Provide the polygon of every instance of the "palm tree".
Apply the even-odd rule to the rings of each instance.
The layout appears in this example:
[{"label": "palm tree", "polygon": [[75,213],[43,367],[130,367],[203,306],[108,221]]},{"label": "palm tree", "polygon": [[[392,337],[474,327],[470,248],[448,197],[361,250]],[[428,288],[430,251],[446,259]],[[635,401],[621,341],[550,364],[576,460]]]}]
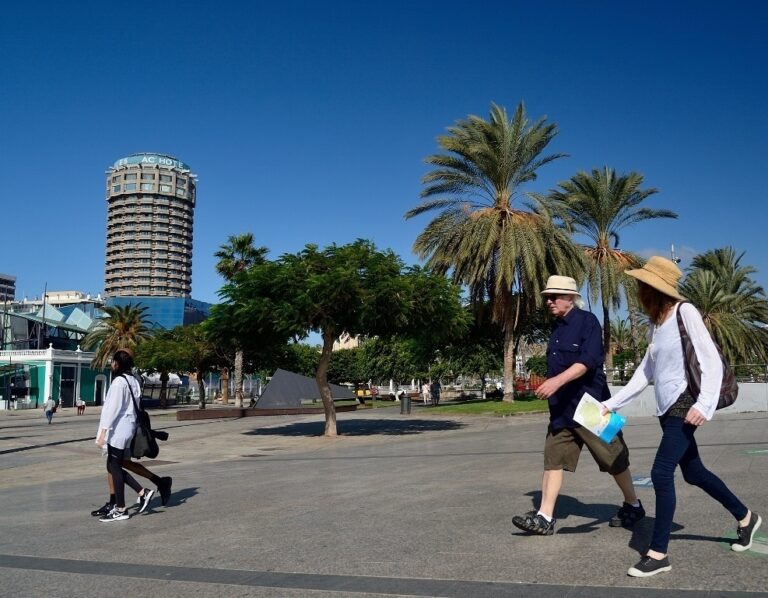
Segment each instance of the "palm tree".
[{"label": "palm tree", "polygon": [[89,332],[83,340],[83,347],[88,350],[98,347],[91,364],[94,369],[104,369],[108,367],[115,352],[121,348],[135,349],[137,345],[151,337],[153,332],[148,328],[146,319],[148,307],[130,303],[124,306],[105,306],[103,310],[105,314]]},{"label": "palm tree", "polygon": [[617,175],[613,169],[606,167],[601,170],[593,169],[591,173],[579,172],[569,180],[559,184],[559,189],[552,191],[546,201],[548,206],[565,224],[567,228],[588,238],[591,243],[583,245],[587,271],[587,279],[591,301],[601,300],[603,313],[603,341],[606,358],[606,368],[610,371],[612,367],[612,358],[610,326],[610,308],[620,308],[623,274],[624,270],[641,266],[641,261],[636,255],[618,249],[621,230],[642,221],[659,218],[677,218],[677,214],[669,210],[655,210],[639,206],[645,199],[658,192],[655,188],[641,189],[644,177],[635,171],[625,175]]},{"label": "palm tree", "polygon": [[[239,273],[243,272],[256,263],[262,263],[269,250],[265,247],[255,247],[253,233],[246,233],[242,234],[229,236],[226,244],[222,245],[214,255],[219,260],[216,265],[216,271],[230,283]],[[235,407],[241,408],[243,404],[242,388],[243,376],[243,350],[238,346],[235,352]],[[228,402],[228,375],[223,376],[222,402]],[[225,369],[225,375],[229,373]]]},{"label": "palm tree", "polygon": [[408,219],[426,212],[439,212],[416,239],[413,251],[432,269],[443,274],[451,271],[454,282],[467,286],[472,303],[478,304],[487,299],[492,307],[492,318],[504,329],[504,400],[512,401],[514,396],[515,338],[523,316],[533,312],[547,272],[580,275],[580,257],[565,231],[557,228],[536,198],[523,194],[520,187],[535,180],[539,168],[563,156],[563,154],[541,155],[557,133],[556,125],[543,118],[530,123],[521,102],[510,120],[504,107],[491,104],[489,121],[477,116],[469,116],[448,129],[448,134],[438,137],[438,145],[446,152],[429,156],[425,161],[434,168],[423,177],[422,203],[404,215]]},{"label": "palm tree", "polygon": [[751,275],[757,271],[753,267],[740,264],[745,253],[737,255],[732,246],[708,251],[694,258],[681,288],[681,293],[698,308],[708,329],[730,363],[765,363],[768,359],[768,298],[763,288],[753,281]]}]

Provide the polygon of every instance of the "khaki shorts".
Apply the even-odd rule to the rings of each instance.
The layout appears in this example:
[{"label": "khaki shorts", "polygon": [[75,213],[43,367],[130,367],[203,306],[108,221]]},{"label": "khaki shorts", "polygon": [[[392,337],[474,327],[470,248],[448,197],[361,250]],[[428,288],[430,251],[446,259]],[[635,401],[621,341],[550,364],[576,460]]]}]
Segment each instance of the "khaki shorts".
[{"label": "khaki shorts", "polygon": [[554,433],[549,426],[545,443],[544,456],[544,470],[557,470],[562,469],[575,473],[582,448],[585,444],[601,470],[615,476],[629,468],[629,452],[621,431],[610,444],[606,444],[596,436],[582,427],[561,429]]}]

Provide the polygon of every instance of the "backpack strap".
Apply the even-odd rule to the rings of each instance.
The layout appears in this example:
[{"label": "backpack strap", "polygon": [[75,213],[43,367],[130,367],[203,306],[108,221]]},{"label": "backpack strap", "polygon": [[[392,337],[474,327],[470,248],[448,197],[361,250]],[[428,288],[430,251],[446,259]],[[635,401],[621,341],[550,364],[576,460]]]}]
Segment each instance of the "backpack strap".
[{"label": "backpack strap", "polygon": [[680,311],[682,304],[688,302],[678,302],[677,307],[676,316],[683,354],[683,360],[689,391],[694,400],[698,400],[701,384],[701,368],[692,342],[686,330]]}]

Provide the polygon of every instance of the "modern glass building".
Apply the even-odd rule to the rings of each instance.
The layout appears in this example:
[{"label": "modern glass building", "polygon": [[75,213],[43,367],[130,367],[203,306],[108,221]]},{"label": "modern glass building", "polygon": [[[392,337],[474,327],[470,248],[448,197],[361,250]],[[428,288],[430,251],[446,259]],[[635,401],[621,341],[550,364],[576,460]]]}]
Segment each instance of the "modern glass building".
[{"label": "modern glass building", "polygon": [[106,197],[108,205],[105,275],[105,292],[108,297],[190,297],[192,278],[193,224],[197,177],[186,164],[171,156],[151,153],[137,153],[118,160],[106,171]]},{"label": "modern glass building", "polygon": [[148,325],[153,328],[160,328],[171,329],[177,326],[194,324],[202,321],[207,317],[211,304],[189,298],[173,297],[157,297],[138,296],[134,297],[116,297],[107,299],[107,305],[125,306],[129,304],[147,306]]},{"label": "modern glass building", "polygon": [[0,302],[10,301],[9,302],[14,301],[15,295],[15,287],[16,277],[9,275],[0,273]]}]

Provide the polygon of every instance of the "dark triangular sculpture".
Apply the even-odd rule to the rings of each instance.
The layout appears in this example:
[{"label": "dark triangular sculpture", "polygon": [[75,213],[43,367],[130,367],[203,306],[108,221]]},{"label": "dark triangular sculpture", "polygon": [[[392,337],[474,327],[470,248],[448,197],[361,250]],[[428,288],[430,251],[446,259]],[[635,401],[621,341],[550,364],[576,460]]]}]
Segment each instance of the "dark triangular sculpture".
[{"label": "dark triangular sculpture", "polygon": [[[302,400],[321,400],[320,394],[315,379],[284,370],[278,368],[272,377],[258,401],[256,407],[261,409],[280,408],[300,408]],[[351,390],[342,386],[330,384],[333,399],[354,399],[355,397]]]}]

